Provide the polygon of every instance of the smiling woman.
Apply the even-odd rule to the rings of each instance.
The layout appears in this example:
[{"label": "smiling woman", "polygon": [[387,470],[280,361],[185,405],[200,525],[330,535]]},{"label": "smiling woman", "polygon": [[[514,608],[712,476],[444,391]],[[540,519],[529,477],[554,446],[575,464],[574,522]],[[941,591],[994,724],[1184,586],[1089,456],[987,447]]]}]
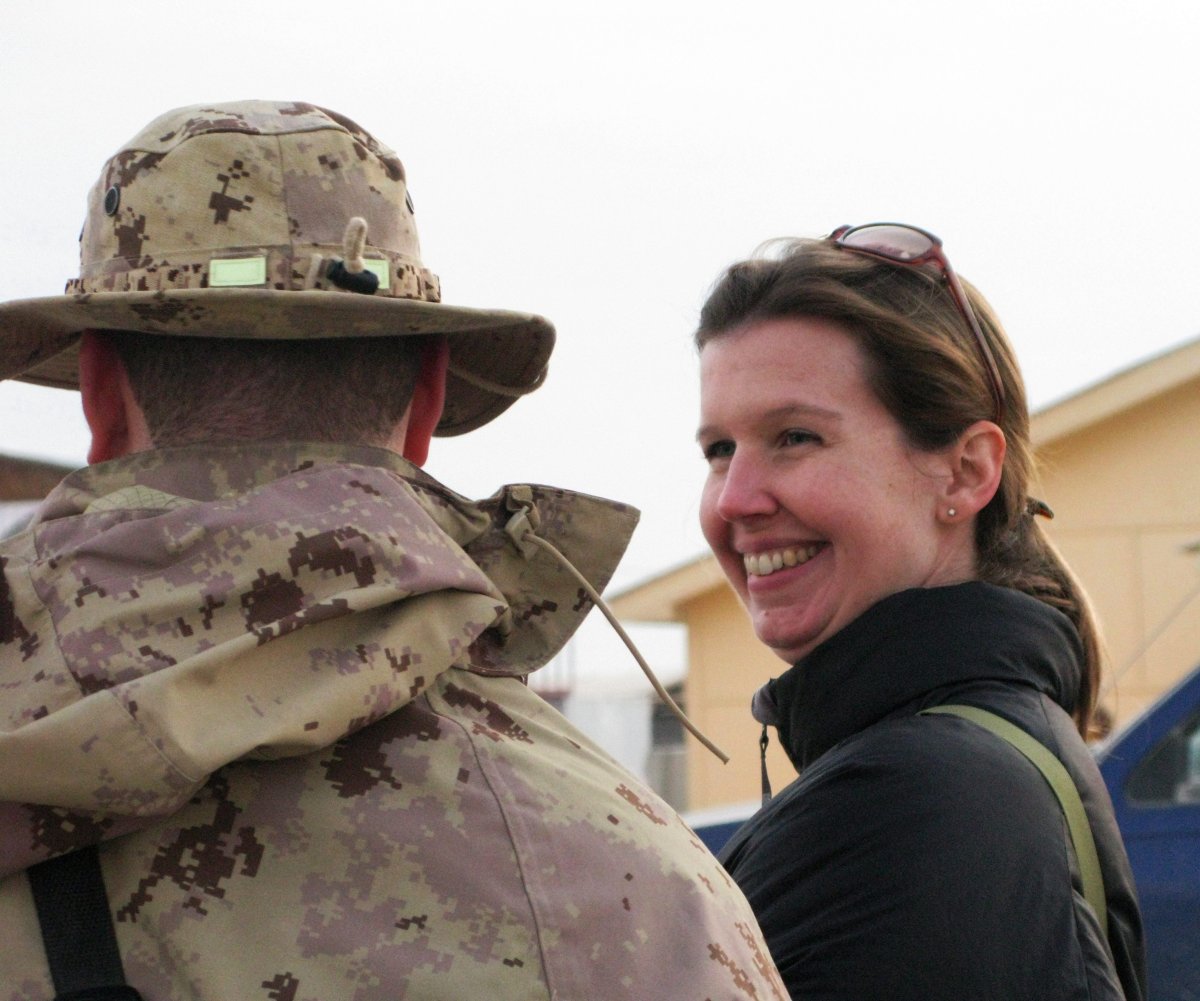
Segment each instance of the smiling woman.
[{"label": "smiling woman", "polygon": [[[986,301],[955,276],[936,237],[913,227],[885,223],[783,244],[775,254],[734,265],[717,284],[701,315],[701,445],[710,470],[700,505],[703,532],[763,641],[792,667],[755,696],[755,718],[774,727],[800,776],[728,842],[722,861],[750,899],[792,996],[828,998],[1139,998],[1145,995],[1140,922],[1130,870],[1097,772],[1081,737],[1090,723],[1099,670],[1098,642],[1085,597],[1034,519],[1050,509],[1027,494],[1031,466],[1024,388],[1011,348]],[[1064,839],[1061,807],[1040,773],[1008,744],[972,721],[922,712],[953,703],[999,716],[1052,751],[1084,799],[1105,888],[1086,898],[1085,860]]]},{"label": "smiling woman", "polygon": [[971,516],[994,495],[1004,454],[1004,437],[994,423],[979,421],[954,444],[936,452],[917,452],[868,386],[860,349],[840,327],[824,319],[797,318],[754,321],[708,344],[702,356],[702,443],[711,468],[700,509],[705,537],[750,612],[759,638],[791,663],[890,593],[906,588],[958,583],[976,576]]}]

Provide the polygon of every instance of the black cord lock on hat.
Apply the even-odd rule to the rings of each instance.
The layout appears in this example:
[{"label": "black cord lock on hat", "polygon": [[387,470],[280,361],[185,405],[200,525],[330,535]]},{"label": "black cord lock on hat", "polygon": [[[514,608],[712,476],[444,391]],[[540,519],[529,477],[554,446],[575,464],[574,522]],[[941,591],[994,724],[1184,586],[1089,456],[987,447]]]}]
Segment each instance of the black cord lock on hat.
[{"label": "black cord lock on hat", "polygon": [[372,295],[376,292],[380,284],[377,275],[370,271],[364,270],[358,273],[351,272],[343,260],[335,259],[329,262],[326,271],[326,277],[338,287],[357,293]]},{"label": "black cord lock on hat", "polygon": [[357,293],[372,295],[377,291],[380,283],[379,276],[366,268],[363,253],[366,244],[367,224],[362,217],[353,217],[348,222],[343,241],[344,259],[333,259],[326,268],[326,277],[338,287]]}]

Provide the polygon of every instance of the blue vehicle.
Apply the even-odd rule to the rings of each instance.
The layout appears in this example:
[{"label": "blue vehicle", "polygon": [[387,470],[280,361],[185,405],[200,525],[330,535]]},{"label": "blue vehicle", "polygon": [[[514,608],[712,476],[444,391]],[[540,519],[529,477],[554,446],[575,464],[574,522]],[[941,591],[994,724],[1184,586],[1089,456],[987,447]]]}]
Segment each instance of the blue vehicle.
[{"label": "blue vehicle", "polygon": [[1150,1001],[1189,1001],[1200,998],[1200,666],[1157,703],[1097,751],[1097,760],[1109,791],[1136,881],[1145,926]]},{"label": "blue vehicle", "polygon": [[[1110,795],[1136,881],[1145,929],[1150,1001],[1200,1001],[1200,671],[1200,666],[1129,726],[1097,748],[1096,758]],[[692,814],[686,818],[709,848],[715,853],[754,811],[755,803]]]}]

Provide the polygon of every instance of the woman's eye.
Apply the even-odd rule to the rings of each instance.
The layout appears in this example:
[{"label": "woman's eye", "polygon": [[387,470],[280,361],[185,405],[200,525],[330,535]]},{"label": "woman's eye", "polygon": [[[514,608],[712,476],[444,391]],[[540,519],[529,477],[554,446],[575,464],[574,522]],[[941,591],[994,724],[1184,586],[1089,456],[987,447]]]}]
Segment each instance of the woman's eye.
[{"label": "woman's eye", "polygon": [[817,434],[803,429],[789,429],[781,434],[781,443],[788,446],[801,445],[811,443],[819,443],[821,439]]},{"label": "woman's eye", "polygon": [[704,458],[710,462],[717,460],[729,458],[734,453],[734,446],[732,442],[727,440],[719,440],[703,446],[702,450]]}]

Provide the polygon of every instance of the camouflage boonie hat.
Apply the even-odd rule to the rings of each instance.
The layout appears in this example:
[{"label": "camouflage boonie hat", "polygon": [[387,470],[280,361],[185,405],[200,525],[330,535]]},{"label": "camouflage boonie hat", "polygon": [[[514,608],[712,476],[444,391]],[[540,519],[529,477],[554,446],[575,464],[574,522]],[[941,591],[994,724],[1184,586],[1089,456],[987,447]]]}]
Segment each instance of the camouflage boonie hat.
[{"label": "camouflage boonie hat", "polygon": [[484,425],[542,382],[554,341],[553,327],[538,315],[442,305],[438,278],[423,266],[404,168],[396,155],[355,123],[338,114],[306,103],[248,101],[180,108],[159,117],[109,160],[90,194],[81,243],[81,276],[68,282],[65,295],[0,303],[0,378],[77,389],[77,343],[82,329],[129,330],[168,335],[282,339],[448,334],[451,352],[445,411],[436,433],[456,435]]}]

